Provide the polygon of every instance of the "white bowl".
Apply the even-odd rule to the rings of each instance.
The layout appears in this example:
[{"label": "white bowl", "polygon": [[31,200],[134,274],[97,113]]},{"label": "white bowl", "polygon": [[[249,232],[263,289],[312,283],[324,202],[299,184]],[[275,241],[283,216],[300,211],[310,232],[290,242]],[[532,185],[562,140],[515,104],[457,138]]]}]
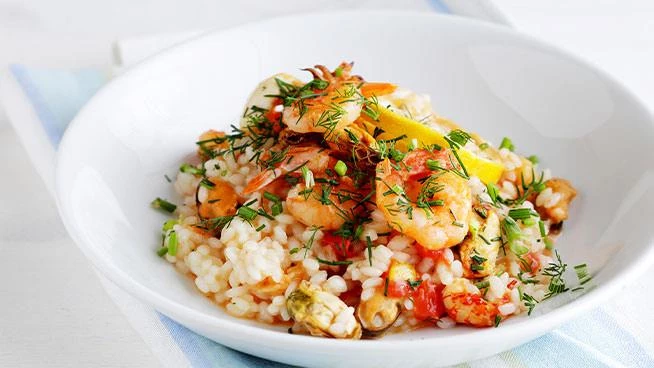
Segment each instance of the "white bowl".
[{"label": "white bowl", "polygon": [[[654,136],[653,119],[638,100],[607,75],[557,49],[504,28],[455,17],[395,12],[353,12],[316,15],[303,15],[255,23],[225,31],[211,33],[171,49],[135,67],[103,88],[76,117],[61,143],[57,171],[58,202],[67,229],[93,264],[115,283],[184,326],[232,348],[270,359],[305,366],[441,365],[451,364],[491,355],[529,341],[603,301],[634,277],[651,260],[654,210],[654,158],[651,148]],[[558,176],[569,178],[580,191],[557,247],[568,264],[588,263],[594,276],[594,289],[562,295],[538,306],[531,317],[511,318],[496,328],[483,329],[457,328],[446,330],[430,328],[371,341],[350,341],[291,335],[282,330],[231,317],[203,297],[188,280],[154,253],[160,241],[159,229],[165,217],[148,207],[154,196],[175,197],[163,174],[174,175],[180,163],[194,152],[196,135],[209,128],[228,129],[238,118],[248,94],[261,79],[280,71],[299,72],[299,68],[321,63],[332,66],[343,60],[356,60],[356,72],[371,80],[390,81],[431,95],[435,111],[496,142],[509,135],[521,153],[536,154]]]}]

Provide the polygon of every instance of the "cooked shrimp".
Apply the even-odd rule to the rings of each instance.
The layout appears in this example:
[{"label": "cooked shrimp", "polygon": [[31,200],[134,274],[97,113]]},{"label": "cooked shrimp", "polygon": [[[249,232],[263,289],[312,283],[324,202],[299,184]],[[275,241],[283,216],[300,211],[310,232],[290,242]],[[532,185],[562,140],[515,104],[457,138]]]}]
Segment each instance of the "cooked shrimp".
[{"label": "cooked shrimp", "polygon": [[270,96],[278,96],[280,93],[280,88],[278,82],[278,80],[288,84],[293,85],[298,87],[302,85],[301,81],[293,76],[285,73],[279,73],[268,78],[259,83],[250,95],[246,104],[244,112],[241,118],[241,127],[248,127],[252,121],[252,117],[264,110],[270,112],[276,112],[277,105],[281,107],[280,99]]},{"label": "cooked shrimp", "polygon": [[206,159],[210,155],[207,153],[216,149],[224,149],[228,148],[228,143],[222,139],[227,135],[223,132],[212,130],[208,130],[200,135],[197,142],[198,146],[198,155]]},{"label": "cooked shrimp", "polygon": [[235,213],[237,204],[238,196],[232,185],[217,178],[210,178],[208,181],[214,185],[209,188],[207,186],[199,185],[196,194],[196,199],[198,210],[198,214],[201,218],[205,219],[231,215]]},{"label": "cooked shrimp", "polygon": [[[291,130],[302,133],[318,132],[330,134],[334,131],[349,125],[359,117],[362,109],[362,102],[359,98],[360,92],[357,84],[361,82],[361,78],[350,74],[352,63],[341,63],[336,72],[332,72],[322,65],[317,65],[313,68],[304,69],[313,74],[312,88],[306,91],[314,97],[298,96],[297,101],[284,108],[282,116],[283,121]],[[318,84],[314,81],[323,81]]]},{"label": "cooked shrimp", "polygon": [[449,317],[459,323],[465,324],[476,327],[485,327],[494,326],[496,318],[499,314],[498,306],[484,299],[481,294],[478,288],[474,286],[470,280],[463,278],[456,278],[452,283],[446,286],[443,290],[443,302]]},{"label": "cooked shrimp", "polygon": [[399,165],[392,165],[388,158],[377,165],[376,197],[377,206],[382,212],[391,226],[396,230],[413,238],[425,248],[436,250],[453,246],[460,243],[468,232],[468,225],[472,202],[471,191],[466,180],[447,170],[430,171],[427,167],[428,160],[438,160],[441,168],[448,168],[448,160],[445,159],[449,153],[445,150],[433,153],[424,149],[410,152]]},{"label": "cooked shrimp", "polygon": [[330,157],[327,151],[323,148],[312,146],[306,146],[302,147],[293,147],[288,150],[283,158],[271,169],[264,170],[252,179],[248,183],[244,190],[244,194],[248,194],[259,190],[265,187],[273,181],[294,170],[299,170],[302,165],[315,172],[324,172],[328,167],[332,166],[337,161]]},{"label": "cooked shrimp", "polygon": [[[568,180],[557,178],[553,178],[545,182],[546,189],[535,198],[536,210],[543,218],[549,220],[554,224],[560,223],[568,218],[569,205],[576,196],[577,194],[576,190]],[[555,200],[557,196],[559,200]]]},{"label": "cooked shrimp", "polygon": [[289,191],[286,201],[286,207],[289,213],[298,221],[308,226],[314,226],[319,227],[324,230],[335,230],[341,227],[351,215],[353,208],[359,203],[351,196],[354,194],[358,197],[353,189],[346,185],[333,186],[324,184],[317,184],[309,189],[303,184],[299,184]]}]

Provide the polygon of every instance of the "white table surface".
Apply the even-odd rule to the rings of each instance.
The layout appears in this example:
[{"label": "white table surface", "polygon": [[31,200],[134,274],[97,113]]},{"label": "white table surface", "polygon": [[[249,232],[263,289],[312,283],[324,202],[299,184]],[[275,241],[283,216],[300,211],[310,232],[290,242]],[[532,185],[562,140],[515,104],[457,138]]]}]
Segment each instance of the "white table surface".
[{"label": "white table surface", "polygon": [[[24,367],[117,366],[154,367],[160,364],[105,293],[91,267],[67,236],[43,183],[30,164],[22,147],[0,111],[0,174],[0,216],[0,322],[0,367]],[[111,58],[111,41],[121,38],[163,32],[175,32],[208,28],[218,24],[225,26],[235,24],[230,14],[221,11],[220,2],[215,0],[159,1],[114,0],[110,1],[66,0],[59,1],[37,0],[27,2],[19,0],[0,0],[0,66],[10,62],[47,66],[96,66],[108,69]],[[548,1],[496,0],[520,28],[584,53],[591,61],[605,65],[642,96],[654,98],[654,73],[650,73],[654,48],[654,2],[646,0],[617,1],[559,0]],[[633,288],[625,291],[613,304],[614,309],[643,315],[643,326],[654,326],[654,319],[646,308],[634,302],[642,291]],[[252,19],[268,17],[282,12],[274,1],[243,1]],[[325,0],[310,2],[294,0],[294,11],[307,11],[311,8],[334,8],[355,0]],[[615,35],[620,29],[635,36],[625,42]],[[587,14],[587,22],[581,26],[571,15]],[[399,1],[385,1],[389,6],[402,7]],[[367,6],[371,1],[358,1],[356,6]],[[601,47],[603,43],[611,44],[615,48]]]}]

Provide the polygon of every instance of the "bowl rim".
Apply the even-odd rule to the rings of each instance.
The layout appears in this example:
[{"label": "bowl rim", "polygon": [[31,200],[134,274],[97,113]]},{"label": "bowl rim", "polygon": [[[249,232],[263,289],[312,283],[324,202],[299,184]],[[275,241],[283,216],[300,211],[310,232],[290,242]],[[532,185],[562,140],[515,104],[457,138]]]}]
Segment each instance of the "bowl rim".
[{"label": "bowl rim", "polygon": [[654,262],[654,242],[650,242],[645,252],[612,278],[565,304],[543,314],[529,317],[518,322],[504,325],[499,328],[478,329],[472,334],[463,334],[452,336],[438,335],[406,340],[389,339],[367,340],[349,340],[317,338],[310,336],[290,334],[240,322],[239,318],[227,315],[223,317],[204,313],[158,294],[130,277],[126,272],[106,260],[78,235],[71,208],[67,205],[63,158],[74,143],[71,138],[84,122],[84,118],[95,101],[103,98],[123,82],[150,65],[163,62],[170,56],[179,52],[189,45],[230,32],[244,31],[250,28],[263,27],[293,20],[327,17],[336,17],[355,14],[365,18],[372,15],[391,15],[408,19],[427,18],[435,22],[449,23],[455,27],[474,28],[534,44],[541,49],[574,62],[595,73],[616,91],[641,108],[650,121],[654,123],[654,115],[644,102],[619,81],[593,64],[561,48],[532,36],[521,33],[507,27],[463,17],[413,11],[376,10],[336,11],[300,13],[250,22],[224,29],[213,29],[167,48],[137,63],[102,87],[100,91],[88,101],[69,125],[60,143],[56,159],[56,201],[59,213],[66,229],[73,240],[100,273],[135,297],[176,321],[183,320],[220,326],[224,333],[240,340],[255,336],[263,341],[274,340],[278,343],[291,344],[295,349],[310,348],[337,355],[344,347],[355,348],[360,352],[370,352],[381,349],[391,352],[406,350],[405,343],[411,342],[411,350],[433,347],[435,343],[458,344],[469,344],[471,339],[490,339],[507,334],[519,334],[522,328],[535,329],[541,335],[551,330],[609,299],[625,285],[639,276]]}]

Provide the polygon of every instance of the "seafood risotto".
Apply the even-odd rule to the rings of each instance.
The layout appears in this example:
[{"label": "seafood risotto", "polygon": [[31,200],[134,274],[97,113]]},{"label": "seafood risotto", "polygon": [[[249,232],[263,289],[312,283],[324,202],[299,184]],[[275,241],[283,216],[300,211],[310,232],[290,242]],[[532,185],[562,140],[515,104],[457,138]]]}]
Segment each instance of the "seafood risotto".
[{"label": "seafood risotto", "polygon": [[[537,156],[518,156],[510,139],[505,137],[498,147],[434,113],[428,97],[386,82],[369,82],[352,73],[352,63],[341,63],[334,71],[320,65],[305,69],[312,77],[307,83],[287,74],[279,74],[262,81],[251,94],[239,123],[231,132],[207,131],[198,136],[196,160],[182,164],[173,185],[180,197],[177,205],[158,197],[151,205],[176,216],[163,224],[163,241],[157,253],[193,280],[197,289],[233,316],[289,326],[289,332],[328,337],[357,339],[419,328],[449,328],[459,324],[477,327],[496,326],[509,317],[530,312],[539,302],[568,290],[563,276],[567,266],[552,246],[577,192],[566,179],[552,177],[549,170],[539,168]],[[582,285],[590,279],[585,263],[574,267]]]}]

